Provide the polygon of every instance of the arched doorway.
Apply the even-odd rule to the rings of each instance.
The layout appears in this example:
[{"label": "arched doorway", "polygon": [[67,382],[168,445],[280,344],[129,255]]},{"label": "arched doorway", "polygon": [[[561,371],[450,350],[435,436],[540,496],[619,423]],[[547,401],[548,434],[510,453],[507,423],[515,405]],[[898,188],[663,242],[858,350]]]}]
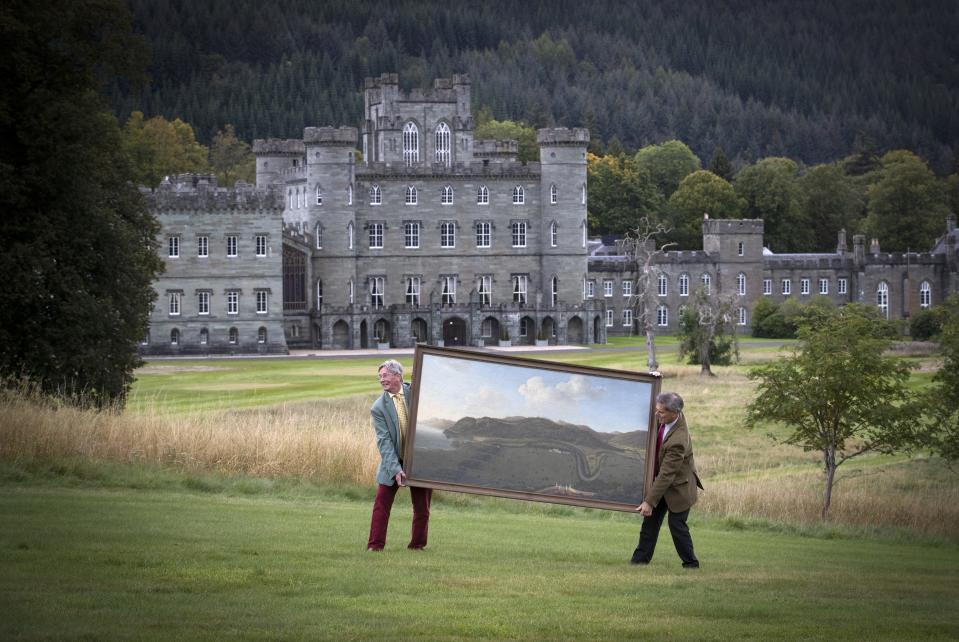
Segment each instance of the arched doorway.
[{"label": "arched doorway", "polygon": [[443,340],[445,346],[464,346],[468,344],[468,335],[466,321],[459,317],[452,317],[443,321]]},{"label": "arched doorway", "polygon": [[312,327],[313,327],[313,348],[322,348],[322,328],[318,323],[314,323]]},{"label": "arched doorway", "polygon": [[415,343],[424,343],[428,342],[428,326],[425,320],[421,318],[415,318],[411,324],[411,330]]},{"label": "arched doorway", "polygon": [[536,334],[536,325],[534,320],[530,316],[525,316],[520,319],[519,334],[519,339],[516,343],[523,344],[533,344]]},{"label": "arched doorway", "polygon": [[584,342],[583,329],[583,322],[578,316],[574,316],[569,321],[567,327],[567,344],[581,344]]},{"label": "arched doorway", "polygon": [[481,338],[484,345],[496,345],[500,336],[500,324],[498,319],[492,316],[484,318],[481,324]]},{"label": "arched doorway", "polygon": [[362,320],[360,326],[360,344],[361,349],[367,349],[369,346],[368,328],[368,324],[366,320]]},{"label": "arched doorway", "polygon": [[350,332],[349,325],[343,320],[339,320],[333,325],[332,332],[332,349],[350,349]]},{"label": "arched doorway", "polygon": [[391,341],[391,332],[390,323],[386,320],[380,317],[374,324],[373,335],[377,344],[389,344]]},{"label": "arched doorway", "polygon": [[539,338],[552,341],[556,335],[555,321],[549,315],[543,318],[541,326],[541,331],[537,338]]},{"label": "arched doorway", "polygon": [[601,320],[599,316],[595,316],[593,323],[593,338],[592,342],[596,344],[601,343]]}]

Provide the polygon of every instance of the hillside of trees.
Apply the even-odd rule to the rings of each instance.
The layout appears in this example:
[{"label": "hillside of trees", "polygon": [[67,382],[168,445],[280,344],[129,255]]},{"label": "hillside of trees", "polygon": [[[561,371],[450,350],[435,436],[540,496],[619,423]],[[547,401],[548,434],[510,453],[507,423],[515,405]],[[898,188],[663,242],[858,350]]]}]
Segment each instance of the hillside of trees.
[{"label": "hillside of trees", "polygon": [[251,0],[128,0],[138,28],[152,49],[151,85],[135,91],[119,80],[108,89],[111,103],[122,123],[135,111],[192,123],[198,142],[207,145],[230,123],[240,139],[301,136],[304,125],[358,125],[361,117],[363,78],[397,71],[403,87],[428,86],[433,78],[468,72],[472,78],[474,111],[485,109],[492,118],[538,126],[557,125],[589,127],[594,154],[628,152],[672,139],[684,141],[700,159],[710,159],[721,148],[734,170],[767,157],[788,157],[806,166],[835,161],[855,152],[857,139],[870,141],[879,156],[893,149],[907,149],[922,157],[939,177],[955,172],[959,147],[959,3],[942,0],[769,1],[695,0],[679,3],[658,0],[530,1],[487,0],[477,3],[353,0],[262,2]]}]

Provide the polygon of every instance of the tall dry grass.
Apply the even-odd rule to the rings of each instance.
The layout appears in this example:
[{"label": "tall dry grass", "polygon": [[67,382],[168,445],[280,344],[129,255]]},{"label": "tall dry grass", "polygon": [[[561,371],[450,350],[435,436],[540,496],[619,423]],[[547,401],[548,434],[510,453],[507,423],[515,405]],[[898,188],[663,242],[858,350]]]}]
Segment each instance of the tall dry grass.
[{"label": "tall dry grass", "polygon": [[267,408],[185,414],[96,412],[50,402],[23,390],[3,393],[0,402],[0,459],[24,462],[53,462],[74,458],[166,466],[186,471],[215,471],[272,477],[298,477],[322,483],[370,484],[379,460],[369,419],[370,399],[362,396],[284,404]]}]

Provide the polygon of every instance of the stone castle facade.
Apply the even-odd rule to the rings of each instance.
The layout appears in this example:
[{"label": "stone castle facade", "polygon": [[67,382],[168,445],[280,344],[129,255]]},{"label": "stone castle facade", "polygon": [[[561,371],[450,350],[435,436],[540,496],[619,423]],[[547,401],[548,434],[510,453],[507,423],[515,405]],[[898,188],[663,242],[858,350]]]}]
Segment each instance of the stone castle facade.
[{"label": "stone castle facade", "polygon": [[[474,140],[467,76],[436,80],[432,89],[401,92],[395,73],[365,80],[363,128],[306,127],[303,138],[255,140],[256,186],[217,187],[214,178],[188,175],[165,180],[156,190],[142,190],[161,225],[161,252],[168,268],[155,285],[158,298],[141,351],[146,354],[284,353],[293,348],[347,349],[373,347],[409,347],[417,343],[482,346],[500,343],[604,344],[608,335],[632,334],[640,329],[634,314],[636,269],[615,245],[587,239],[586,129],[539,129],[540,162],[519,162],[517,142]],[[883,254],[856,236],[850,253],[842,235],[836,254],[772,255],[763,249],[762,221],[704,221],[704,251],[666,253],[656,263],[655,302],[658,329],[674,333],[681,307],[699,285],[739,298],[740,327],[748,330],[750,309],[759,298],[809,297],[822,293],[840,302],[874,301],[893,319],[938,302],[957,289],[955,224],[952,218],[946,236],[929,254]],[[362,145],[362,162],[354,153]]]}]

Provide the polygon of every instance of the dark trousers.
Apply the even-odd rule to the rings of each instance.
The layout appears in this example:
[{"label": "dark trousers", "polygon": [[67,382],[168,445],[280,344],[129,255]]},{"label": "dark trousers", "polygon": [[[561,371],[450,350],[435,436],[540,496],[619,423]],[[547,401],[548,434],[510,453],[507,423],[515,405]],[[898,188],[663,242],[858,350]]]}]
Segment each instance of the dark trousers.
[{"label": "dark trousers", "polygon": [[669,512],[665,499],[661,499],[659,503],[654,507],[652,515],[644,518],[640,535],[639,543],[632,556],[632,563],[647,563],[651,561],[656,545],[659,533],[664,518],[668,512],[668,525],[674,545],[684,567],[694,568],[699,566],[699,562],[694,553],[693,544],[686,521],[690,510],[679,513]]},{"label": "dark trousers", "polygon": [[[374,502],[368,544],[368,548],[379,550],[385,547],[388,525],[391,511],[399,485],[395,484],[388,486],[379,483]],[[412,534],[408,549],[423,549],[427,543],[430,508],[432,489],[416,487],[409,487],[413,508]]]}]

